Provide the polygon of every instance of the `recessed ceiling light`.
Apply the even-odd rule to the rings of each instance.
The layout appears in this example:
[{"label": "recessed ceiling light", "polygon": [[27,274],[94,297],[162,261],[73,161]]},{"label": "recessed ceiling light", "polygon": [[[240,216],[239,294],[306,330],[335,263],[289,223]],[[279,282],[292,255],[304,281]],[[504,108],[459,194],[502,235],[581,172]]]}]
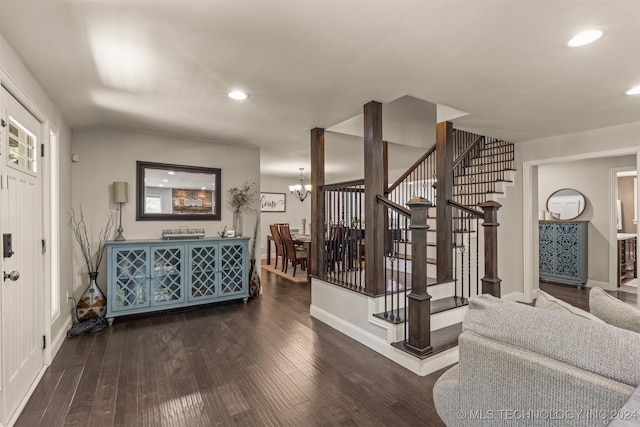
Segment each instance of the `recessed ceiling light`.
[{"label": "recessed ceiling light", "polygon": [[175,172],[173,171],[168,171],[167,173],[170,175],[175,175]]},{"label": "recessed ceiling light", "polygon": [[628,90],[626,93],[626,95],[636,95],[640,94],[640,86],[637,86],[633,88]]},{"label": "recessed ceiling light", "polygon": [[571,38],[567,43],[567,47],[577,47],[586,45],[591,43],[597,40],[603,36],[604,31],[599,29],[592,29],[579,33]]},{"label": "recessed ceiling light", "polygon": [[247,99],[248,96],[246,92],[238,90],[236,90],[229,92],[228,95],[231,98],[235,100],[243,100]]}]

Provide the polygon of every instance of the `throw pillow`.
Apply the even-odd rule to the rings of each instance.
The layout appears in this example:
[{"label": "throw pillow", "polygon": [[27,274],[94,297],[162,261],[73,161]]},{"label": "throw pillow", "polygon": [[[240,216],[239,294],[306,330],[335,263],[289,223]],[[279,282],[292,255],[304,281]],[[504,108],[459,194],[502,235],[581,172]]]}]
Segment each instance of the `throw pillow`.
[{"label": "throw pillow", "polygon": [[578,316],[595,322],[604,323],[604,321],[592,314],[556,298],[549,294],[541,290],[538,290],[538,295],[536,299],[535,307],[547,310],[557,311]]},{"label": "throw pillow", "polygon": [[590,310],[592,314],[603,320],[607,323],[620,328],[640,333],[640,310],[629,304],[619,300],[597,286],[590,290],[589,298]]}]

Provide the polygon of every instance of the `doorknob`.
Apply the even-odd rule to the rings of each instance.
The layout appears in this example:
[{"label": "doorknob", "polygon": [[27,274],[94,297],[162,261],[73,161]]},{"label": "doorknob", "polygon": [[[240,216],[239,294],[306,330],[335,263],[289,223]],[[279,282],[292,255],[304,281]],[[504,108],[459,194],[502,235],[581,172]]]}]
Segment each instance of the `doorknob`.
[{"label": "doorknob", "polygon": [[14,270],[9,273],[3,272],[4,274],[3,273],[4,278],[3,281],[6,281],[6,279],[10,279],[11,281],[15,281],[20,277],[19,272],[18,272]]}]

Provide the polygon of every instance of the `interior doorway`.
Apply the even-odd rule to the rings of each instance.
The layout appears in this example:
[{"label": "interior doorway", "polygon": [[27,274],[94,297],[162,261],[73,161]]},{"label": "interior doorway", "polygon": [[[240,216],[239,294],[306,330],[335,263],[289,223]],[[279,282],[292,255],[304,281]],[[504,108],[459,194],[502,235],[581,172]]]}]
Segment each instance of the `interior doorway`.
[{"label": "interior doorway", "polygon": [[[539,186],[540,168],[549,165],[564,163],[570,165],[577,161],[607,159],[628,156],[631,161],[623,165],[614,163],[609,169],[624,166],[628,168],[637,170],[640,163],[640,151],[627,148],[599,152],[578,154],[569,156],[528,161],[523,162],[522,166],[523,186],[523,217],[524,222],[523,243],[523,258],[524,276],[523,297],[525,301],[531,301],[536,297],[539,283],[539,244],[538,219],[541,211],[545,211],[547,194]],[[605,289],[615,290],[618,286],[615,278],[617,271],[616,265],[617,259],[614,251],[617,240],[615,204],[615,187],[606,186],[609,181],[614,186],[614,179],[607,179],[606,173],[601,179],[605,185],[601,189],[602,194],[596,196],[606,211],[595,214],[595,219],[601,223],[598,229],[591,232],[590,236],[605,247],[604,257],[609,259],[605,275],[597,280],[590,280],[586,286],[599,286]],[[555,186],[562,187],[561,183],[556,182]],[[598,261],[598,265],[603,262]]]},{"label": "interior doorway", "polygon": [[621,168],[612,171],[612,189],[615,214],[616,241],[611,258],[615,260],[616,271],[615,279],[619,290],[637,294],[638,284],[637,271],[637,243],[638,239],[637,228],[638,219],[637,204],[637,168]]}]

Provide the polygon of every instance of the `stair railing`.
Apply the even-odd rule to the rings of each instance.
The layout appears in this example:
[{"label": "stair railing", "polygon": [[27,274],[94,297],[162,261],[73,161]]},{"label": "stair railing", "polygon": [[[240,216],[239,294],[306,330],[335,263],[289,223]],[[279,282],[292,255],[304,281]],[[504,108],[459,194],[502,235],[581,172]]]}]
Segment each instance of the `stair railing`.
[{"label": "stair railing", "polygon": [[407,319],[405,298],[411,287],[410,257],[411,257],[410,242],[411,210],[397,204],[385,197],[378,196],[377,201],[384,206],[384,213],[386,225],[384,236],[384,304],[383,318],[393,323],[401,323]]},{"label": "stair railing", "polygon": [[[377,196],[377,202],[383,205],[390,222],[395,218],[403,217],[403,221],[397,221],[398,224],[403,224],[399,235],[394,235],[393,228],[389,228],[392,232],[385,235],[385,248],[389,248],[390,254],[396,254],[402,238],[402,232],[406,233],[404,239],[405,251],[407,248],[407,239],[410,235],[411,243],[411,275],[405,269],[404,276],[404,292],[399,291],[400,282],[397,281],[398,288],[393,287],[394,281],[387,282],[385,288],[385,303],[387,299],[387,287],[391,292],[395,292],[395,313],[393,293],[391,297],[391,314],[399,316],[400,294],[405,293],[404,317],[407,321],[404,330],[404,347],[414,354],[423,355],[432,353],[430,324],[431,316],[431,298],[427,289],[428,282],[427,275],[427,249],[428,211],[432,206],[431,202],[425,198],[415,197],[407,201],[407,209],[382,196]],[[408,282],[411,284],[411,292],[407,293]],[[388,236],[390,241],[386,242]]]},{"label": "stair railing", "polygon": [[469,297],[480,294],[480,277],[479,273],[480,259],[480,236],[477,235],[480,228],[480,219],[483,218],[483,213],[477,210],[453,203],[449,203],[452,210],[452,236],[454,252],[454,301],[456,306],[465,305]]},{"label": "stair railing", "polygon": [[323,234],[324,264],[318,271],[319,277],[328,282],[359,292],[368,293],[364,277],[365,225],[364,210],[364,180],[355,180],[322,186],[320,190],[323,192],[325,209],[324,216],[325,221]]},{"label": "stair railing", "polygon": [[496,182],[505,181],[505,171],[513,168],[514,156],[514,148],[513,143],[486,137],[478,136],[474,141],[457,159],[453,165],[454,200],[460,204],[470,207],[474,207],[487,200],[487,195],[496,192]]},{"label": "stair railing", "polygon": [[404,206],[412,197],[421,197],[430,201],[435,206],[436,161],[435,150],[435,144],[422,156],[403,174],[392,184],[388,188],[386,196],[388,199],[398,205]]},{"label": "stair railing", "polygon": [[[500,298],[501,291],[500,287],[501,281],[498,276],[498,263],[497,252],[498,248],[497,231],[498,224],[497,219],[497,213],[501,205],[494,201],[487,201],[480,204],[481,211],[466,206],[450,200],[446,203],[454,209],[454,246],[459,253],[456,257],[456,297],[463,300],[477,294],[487,293]],[[482,254],[484,262],[484,276],[480,280],[482,287],[478,289],[479,269],[479,259]],[[481,253],[479,242],[479,222],[482,218],[483,236],[483,248]],[[472,234],[476,234],[475,244],[472,243]],[[476,290],[472,289],[475,282]],[[475,261],[471,258],[475,256]]]},{"label": "stair railing", "polygon": [[[435,152],[436,148],[435,144],[399,177],[390,185],[386,193],[386,197],[395,203],[403,206],[413,197],[420,197],[429,200],[434,207],[436,204],[436,157]],[[484,137],[465,131],[453,129],[453,152],[456,163],[469,156],[472,148]]]}]

